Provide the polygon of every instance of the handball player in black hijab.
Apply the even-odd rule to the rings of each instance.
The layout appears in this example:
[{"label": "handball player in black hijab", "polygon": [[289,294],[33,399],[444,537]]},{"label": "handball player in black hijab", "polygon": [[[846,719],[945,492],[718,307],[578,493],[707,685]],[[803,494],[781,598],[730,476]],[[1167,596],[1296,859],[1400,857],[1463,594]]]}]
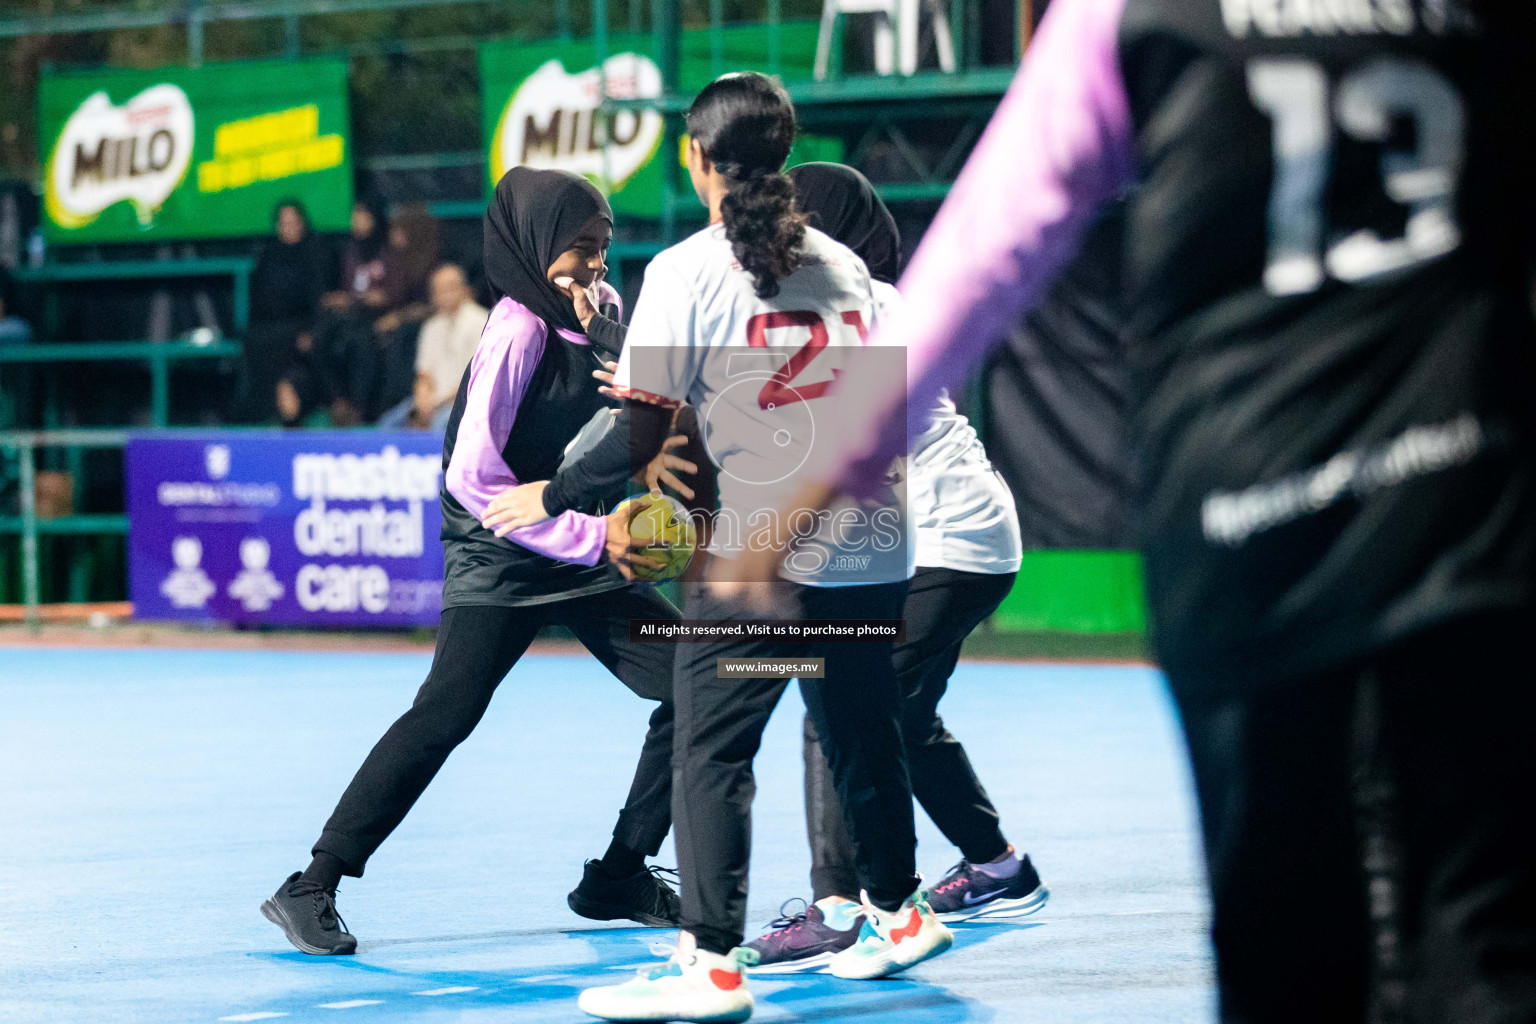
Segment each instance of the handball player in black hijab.
[{"label": "handball player in black hijab", "polygon": [[[581,916],[602,920],[626,918],[657,927],[676,925],[678,896],[644,859],[656,853],[669,830],[673,723],[671,646],[630,642],[630,619],[676,619],[677,611],[651,587],[633,584],[624,572],[632,552],[625,516],[574,511],[534,527],[493,533],[480,522],[495,495],[523,480],[546,479],[554,472],[567,445],[606,402],[592,373],[599,363],[571,294],[581,294],[588,324],[601,306],[614,312],[599,329],[622,342],[617,293],[602,281],[613,213],[603,195],[585,179],[565,172],[516,167],[502,177],[485,223],[485,268],[497,300],[465,375],[446,431],[442,501],[445,578],[442,618],[432,667],[412,706],[377,743],[348,787],[312,850],[310,867],[289,877],[261,909],[303,953],[352,954],[357,944],[335,911],[335,889],[341,876],[361,877],[369,856],[398,825],[452,751],[477,725],[497,687],[546,623],[566,626],[625,686],[659,705],[652,715],[630,792],[606,855],[590,862],[567,903]],[[596,750],[610,748],[612,737],[588,737]]]},{"label": "handball player in black hijab", "polygon": [[831,162],[808,162],[789,169],[786,174],[795,186],[796,208],[808,216],[808,223],[845,245],[861,258],[874,280],[894,285],[900,272],[900,234],[894,218],[867,178],[853,167]]}]

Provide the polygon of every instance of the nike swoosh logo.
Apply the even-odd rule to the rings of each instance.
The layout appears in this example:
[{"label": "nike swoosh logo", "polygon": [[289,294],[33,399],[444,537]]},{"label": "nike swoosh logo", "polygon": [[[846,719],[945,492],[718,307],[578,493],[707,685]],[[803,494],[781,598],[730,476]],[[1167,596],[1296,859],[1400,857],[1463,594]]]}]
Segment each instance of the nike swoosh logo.
[{"label": "nike swoosh logo", "polygon": [[973,898],[973,894],[968,892],[963,896],[963,901],[966,906],[971,906],[997,898],[1001,893],[1001,891],[983,895],[978,898]]}]

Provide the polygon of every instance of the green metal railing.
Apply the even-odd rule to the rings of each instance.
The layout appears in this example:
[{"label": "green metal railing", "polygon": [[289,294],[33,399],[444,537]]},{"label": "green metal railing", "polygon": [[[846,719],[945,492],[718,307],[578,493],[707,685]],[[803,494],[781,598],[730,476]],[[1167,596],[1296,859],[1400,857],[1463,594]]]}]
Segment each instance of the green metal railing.
[{"label": "green metal railing", "polygon": [[242,346],[236,341],[225,339],[205,345],[184,341],[162,342],[120,342],[40,343],[0,348],[0,366],[100,362],[140,362],[148,365],[151,379],[151,421],[155,427],[168,427],[170,411],[170,369],[175,362],[239,357]]},{"label": "green metal railing", "polygon": [[[36,505],[37,457],[40,449],[63,449],[75,490],[74,501],[79,500],[84,450],[124,446],[129,432],[121,429],[66,429],[0,432],[0,479],[16,479],[19,516],[0,516],[0,536],[19,535],[22,598],[27,622],[33,626],[39,621],[40,591],[40,536],[125,536],[129,528],[126,514],[71,514],[48,518],[38,517]],[[230,358],[240,355],[241,347],[238,342],[224,340],[204,346],[183,341],[160,343],[144,342],[44,343],[0,348],[0,367],[50,364],[55,366],[91,362],[141,362],[149,365],[151,380],[151,420],[156,427],[168,426],[170,414],[169,381],[172,365],[183,361]],[[85,581],[71,570],[71,600],[84,600]],[[17,462],[13,476],[7,463],[13,454]]]},{"label": "green metal railing", "polygon": [[36,285],[45,289],[43,331],[49,336],[56,336],[60,322],[57,290],[51,286],[64,283],[230,276],[233,281],[233,322],[236,333],[243,333],[248,325],[250,308],[250,280],[256,260],[250,257],[222,257],[218,258],[191,258],[164,260],[134,260],[69,263],[50,263],[34,268],[18,268],[12,275],[18,282]]},{"label": "green metal railing", "polygon": [[[38,517],[36,506],[37,454],[40,449],[63,449],[75,490],[74,501],[79,500],[84,450],[119,447],[126,443],[128,431],[120,429],[67,429],[0,432],[0,478],[17,480],[19,516],[0,516],[0,536],[20,535],[21,591],[28,624],[37,623],[40,600],[39,536],[127,535],[128,521],[126,514],[70,514],[48,518]],[[242,347],[236,342],[226,340],[207,345],[179,342],[46,343],[0,348],[0,366],[100,362],[143,362],[149,365],[151,378],[151,420],[156,427],[168,426],[170,413],[169,380],[172,364],[185,361],[238,357]],[[71,600],[84,600],[84,582],[71,573]],[[17,461],[14,477],[6,464],[13,453]]]},{"label": "green metal railing", "polygon": [[[0,478],[15,479],[19,493],[19,516],[0,516],[0,535],[19,535],[22,594],[28,623],[37,623],[40,598],[39,536],[126,535],[128,518],[122,514],[71,514],[53,518],[38,518],[36,507],[37,454],[40,448],[62,449],[79,499],[85,449],[121,446],[127,440],[125,430],[53,430],[0,432],[0,463],[14,452],[17,462],[13,477],[8,466],[0,466]],[[175,364],[239,357],[240,342],[222,338],[206,345],[184,340],[161,342],[135,341],[69,342],[44,341],[0,348],[0,377],[35,368],[65,369],[87,363],[138,363],[147,367],[150,379],[150,420],[155,427],[169,426],[171,411],[171,373]],[[250,280],[255,260],[243,257],[55,263],[15,271],[15,280],[43,290],[42,332],[45,337],[57,337],[63,321],[61,287],[73,284],[128,280],[159,280],[230,276],[233,289],[233,326],[243,335],[250,317]],[[62,419],[51,380],[42,423],[52,426]],[[80,600],[84,582],[71,572],[71,598]]]},{"label": "green metal railing", "polygon": [[40,622],[40,571],[39,538],[45,534],[128,534],[128,517],[124,514],[73,515],[46,519],[38,517],[36,505],[37,451],[42,448],[65,448],[75,451],[94,448],[121,448],[127,443],[128,432],[120,430],[61,430],[57,431],[20,431],[0,432],[0,456],[14,455],[18,463],[19,517],[0,517],[0,534],[20,534],[23,603],[27,624],[35,628]]},{"label": "green metal railing", "polygon": [[[17,269],[15,280],[42,290],[41,334],[46,338],[58,338],[63,323],[61,285],[130,280],[158,280],[229,276],[233,285],[232,320],[236,334],[244,334],[250,318],[250,281],[255,261],[249,257],[100,261],[72,263],[50,263],[41,267]],[[151,383],[151,418],[154,426],[168,426],[170,413],[170,374],[173,363],[239,356],[241,349],[238,342],[225,339],[206,344],[178,341],[157,342],[139,341],[70,342],[40,341],[25,345],[0,348],[0,371],[7,367],[56,366],[94,362],[137,362],[148,366]],[[54,428],[61,420],[58,410],[50,407],[46,410],[43,425]]]},{"label": "green metal railing", "polygon": [[[281,20],[284,24],[283,55],[292,58],[305,55],[298,26],[301,18],[336,14],[403,10],[441,5],[445,0],[262,0],[258,4],[249,0],[186,0],[178,5],[147,9],[107,9],[85,12],[0,18],[0,38],[106,32],[172,25],[186,25],[188,65],[200,66],[204,57],[204,28],[208,23],[224,21]],[[397,52],[433,51],[445,48],[474,48],[485,37],[454,36],[437,39],[381,41],[361,48]],[[720,33],[725,20],[723,0],[709,0],[711,51],[719,65],[723,49]],[[574,34],[570,0],[555,0],[555,37],[569,40]],[[765,21],[769,26],[770,60],[777,58],[776,28],[781,17],[780,0],[767,0]],[[608,0],[591,0],[593,33],[606,35],[610,8]],[[652,24],[678,15],[677,0],[660,0],[653,5]],[[638,30],[642,20],[640,0],[630,0],[628,8],[630,30]],[[507,0],[450,0],[454,3],[503,3]],[[347,53],[359,47],[345,47]]]}]

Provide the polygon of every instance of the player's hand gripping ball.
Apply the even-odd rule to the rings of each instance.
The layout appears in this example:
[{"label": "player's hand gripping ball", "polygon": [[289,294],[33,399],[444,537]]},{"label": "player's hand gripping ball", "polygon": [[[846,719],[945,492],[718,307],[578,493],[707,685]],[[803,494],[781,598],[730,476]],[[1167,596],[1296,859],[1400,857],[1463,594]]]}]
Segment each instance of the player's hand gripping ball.
[{"label": "player's hand gripping ball", "polygon": [[663,582],[677,578],[685,571],[692,558],[697,542],[697,531],[684,506],[673,497],[653,494],[627,499],[615,508],[616,512],[624,511],[643,501],[650,504],[634,513],[628,521],[629,534],[639,554],[661,561],[665,564],[657,569],[637,562],[631,566],[636,576],[649,582]]}]

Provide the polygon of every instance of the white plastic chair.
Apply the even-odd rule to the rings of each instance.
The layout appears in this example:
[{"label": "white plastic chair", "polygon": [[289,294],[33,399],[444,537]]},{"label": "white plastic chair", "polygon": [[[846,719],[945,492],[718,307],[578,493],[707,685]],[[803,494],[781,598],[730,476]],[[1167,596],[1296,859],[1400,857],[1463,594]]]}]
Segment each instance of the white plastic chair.
[{"label": "white plastic chair", "polygon": [[933,25],[934,37],[941,69],[948,74],[955,71],[954,48],[947,15],[941,0],[825,0],[818,38],[814,74],[817,81],[827,78],[831,47],[839,15],[874,14],[879,16],[875,34],[875,64],[878,75],[891,75],[896,68],[896,44],[899,40],[899,66],[901,75],[911,75],[917,70],[920,20],[923,9],[927,9]]}]

